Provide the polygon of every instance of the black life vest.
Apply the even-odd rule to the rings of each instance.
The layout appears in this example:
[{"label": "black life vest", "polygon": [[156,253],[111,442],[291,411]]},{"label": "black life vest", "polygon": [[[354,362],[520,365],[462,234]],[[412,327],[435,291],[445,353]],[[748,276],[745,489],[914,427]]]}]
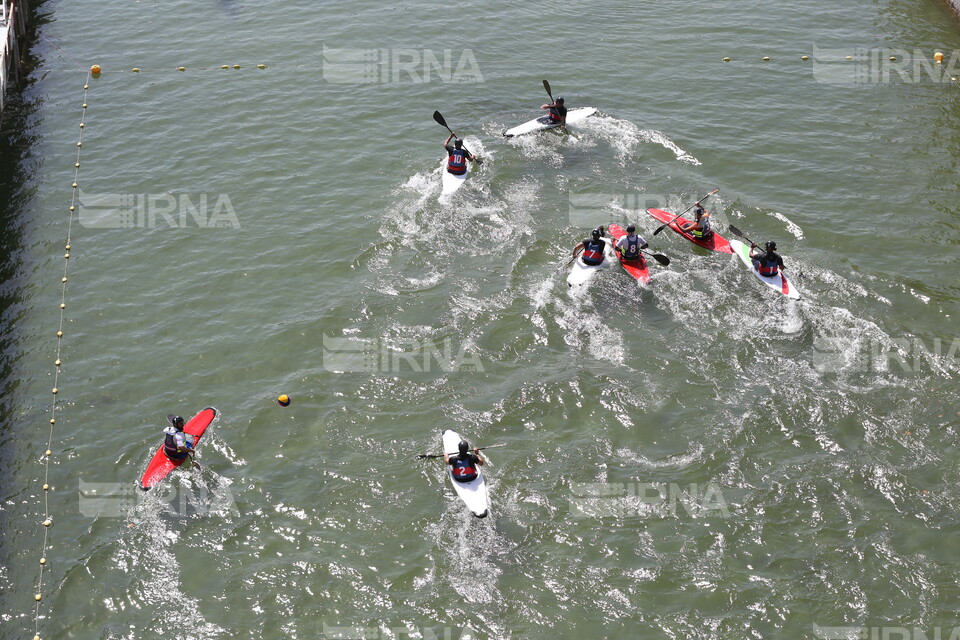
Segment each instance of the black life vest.
[{"label": "black life vest", "polygon": [[549,116],[552,122],[556,123],[561,122],[563,118],[567,112],[565,106],[553,106],[549,108]]},{"label": "black life vest", "polygon": [[640,238],[637,234],[633,236],[625,236],[627,244],[622,250],[622,255],[624,260],[633,261],[639,260],[641,258],[640,251]]}]

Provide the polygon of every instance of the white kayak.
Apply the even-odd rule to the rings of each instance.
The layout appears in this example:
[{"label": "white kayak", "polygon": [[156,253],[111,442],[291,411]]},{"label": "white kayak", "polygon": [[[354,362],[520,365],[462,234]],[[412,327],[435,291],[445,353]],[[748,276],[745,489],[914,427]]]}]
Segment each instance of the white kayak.
[{"label": "white kayak", "polygon": [[766,276],[760,275],[749,256],[750,247],[744,243],[734,239],[729,241],[730,245],[743,264],[747,266],[756,278],[768,286],[791,299],[797,300],[801,297],[799,292],[793,284],[781,273],[774,276]]},{"label": "white kayak", "polygon": [[470,172],[472,162],[467,164],[467,172],[461,175],[452,174],[447,169],[447,156],[444,157],[441,169],[442,177],[442,185],[441,196],[449,196],[456,192],[465,182]]},{"label": "white kayak", "polygon": [[[478,467],[478,477],[470,482],[461,482],[454,479],[452,466],[447,465],[448,474],[457,494],[475,516],[482,518],[488,515],[489,507],[487,491],[482,471],[482,467]],[[458,433],[449,429],[442,432],[442,445],[444,453],[456,455],[459,453],[458,445],[462,439]]]},{"label": "white kayak", "polygon": [[[512,137],[539,131],[555,128],[560,124],[550,122],[549,116],[542,116],[502,132],[505,137]],[[597,109],[593,107],[583,107],[568,110],[566,120],[566,125],[575,124],[596,113]]]},{"label": "white kayak", "polygon": [[577,257],[573,264],[567,278],[568,287],[580,286],[584,285],[599,271],[606,268],[616,260],[616,256],[613,250],[611,239],[604,237],[603,240],[606,247],[604,252],[605,260],[599,265],[589,265],[582,261],[582,252]]}]

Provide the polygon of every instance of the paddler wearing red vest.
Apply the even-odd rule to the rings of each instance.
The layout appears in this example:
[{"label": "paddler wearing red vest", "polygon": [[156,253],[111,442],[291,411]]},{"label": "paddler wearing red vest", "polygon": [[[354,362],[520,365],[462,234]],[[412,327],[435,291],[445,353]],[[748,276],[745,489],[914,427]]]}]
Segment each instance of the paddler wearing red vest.
[{"label": "paddler wearing red vest", "polygon": [[452,132],[444,142],[444,147],[448,154],[447,172],[456,175],[464,175],[467,171],[467,161],[475,161],[475,156],[470,154],[463,146],[462,139],[456,138],[453,145],[448,144],[455,137]]},{"label": "paddler wearing red vest", "polygon": [[451,466],[454,480],[461,482],[469,482],[476,479],[479,473],[478,468],[484,464],[484,460],[478,450],[475,447],[471,452],[469,444],[466,440],[461,440],[458,445],[459,454],[453,454],[445,453],[444,456],[445,463]]},{"label": "paddler wearing red vest", "polygon": [[548,115],[538,119],[541,123],[548,124],[557,124],[564,126],[566,122],[567,109],[564,105],[564,98],[558,97],[555,102],[541,105],[540,109],[548,109],[551,111]]},{"label": "paddler wearing red vest", "polygon": [[757,243],[752,243],[749,255],[754,267],[761,276],[772,277],[785,269],[782,257],[776,253],[776,243],[768,240],[765,244],[766,251],[759,251]]},{"label": "paddler wearing red vest", "polygon": [[582,249],[583,252],[581,258],[585,264],[593,266],[603,264],[605,258],[606,242],[602,239],[605,231],[604,226],[600,226],[592,231],[591,238],[586,239],[574,247],[573,252],[574,259]]}]

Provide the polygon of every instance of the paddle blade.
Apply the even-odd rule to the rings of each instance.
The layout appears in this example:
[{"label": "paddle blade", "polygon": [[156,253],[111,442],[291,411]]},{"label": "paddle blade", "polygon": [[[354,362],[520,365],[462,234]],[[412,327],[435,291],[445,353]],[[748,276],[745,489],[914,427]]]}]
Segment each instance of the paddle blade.
[{"label": "paddle blade", "polygon": [[739,237],[745,237],[743,233],[736,227],[732,225],[729,225],[729,230],[733,233]]},{"label": "paddle blade", "polygon": [[654,259],[660,264],[664,266],[669,266],[671,260],[667,256],[660,254],[651,254]]},{"label": "paddle blade", "polygon": [[653,233],[654,236],[659,234],[667,225],[662,225],[656,229]]},{"label": "paddle blade", "polygon": [[544,90],[545,89],[551,99],[552,102],[553,99],[551,88],[549,82],[545,79],[543,81]]},{"label": "paddle blade", "polygon": [[445,120],[442,115],[439,111],[435,111],[433,115],[434,120],[439,124],[444,127],[449,129]]}]

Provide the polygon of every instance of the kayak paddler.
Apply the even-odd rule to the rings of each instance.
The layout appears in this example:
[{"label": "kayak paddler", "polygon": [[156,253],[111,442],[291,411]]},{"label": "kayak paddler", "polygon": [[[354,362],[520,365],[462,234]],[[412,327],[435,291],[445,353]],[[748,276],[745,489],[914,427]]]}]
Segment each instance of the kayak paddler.
[{"label": "kayak paddler", "polygon": [[695,216],[694,221],[688,223],[679,228],[691,235],[696,239],[703,240],[708,240],[713,234],[710,218],[710,213],[703,208],[698,201],[694,212]]},{"label": "kayak paddler", "polygon": [[167,457],[173,460],[182,460],[188,457],[192,453],[194,445],[194,436],[184,433],[184,420],[181,416],[171,415],[166,416],[168,420],[171,424],[163,429],[165,436],[163,450]]},{"label": "kayak paddler", "polygon": [[459,453],[454,455],[447,453],[444,454],[445,463],[452,467],[453,479],[459,482],[470,482],[478,477],[478,467],[482,466],[485,462],[482,456],[476,448],[471,451],[469,443],[465,440],[461,440],[458,445]]},{"label": "kayak paddler", "polygon": [[756,243],[752,243],[749,255],[754,267],[760,276],[770,277],[774,276],[785,269],[782,257],[776,253],[776,243],[768,240],[765,244],[765,251],[760,252]]},{"label": "kayak paddler", "polygon": [[460,138],[456,138],[453,145],[450,145],[450,140],[455,138],[452,132],[444,142],[444,147],[448,154],[447,172],[456,175],[464,175],[467,171],[467,162],[476,160],[475,156],[470,154],[463,146],[463,142]]},{"label": "kayak paddler", "polygon": [[540,107],[542,109],[549,109],[550,113],[546,116],[540,118],[539,121],[545,124],[560,124],[562,127],[566,122],[567,109],[564,105],[564,98],[558,97],[555,102],[545,104]]},{"label": "kayak paddler", "polygon": [[575,259],[579,252],[583,251],[581,258],[584,263],[588,265],[594,266],[603,264],[605,257],[606,243],[603,239],[604,227],[600,226],[591,232],[591,238],[585,239],[574,247],[573,254]]},{"label": "kayak paddler", "polygon": [[622,236],[616,244],[615,248],[620,254],[623,260],[630,262],[634,261],[638,262],[642,260],[641,250],[645,249],[649,246],[643,237],[636,233],[636,229],[635,225],[631,224],[626,227],[626,235]]}]

